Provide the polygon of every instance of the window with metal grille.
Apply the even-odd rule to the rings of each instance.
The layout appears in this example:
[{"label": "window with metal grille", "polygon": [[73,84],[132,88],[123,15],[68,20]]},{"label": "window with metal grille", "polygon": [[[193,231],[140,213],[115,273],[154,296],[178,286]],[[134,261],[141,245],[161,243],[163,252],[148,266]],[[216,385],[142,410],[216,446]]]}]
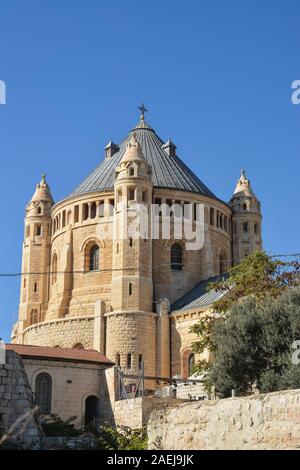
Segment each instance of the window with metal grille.
[{"label": "window with metal grille", "polygon": [[95,271],[99,270],[99,249],[98,245],[93,245],[90,251],[90,271]]},{"label": "window with metal grille", "polygon": [[35,383],[35,390],[37,401],[37,405],[40,413],[46,415],[51,414],[52,390],[52,380],[51,376],[47,373],[44,372],[37,375]]},{"label": "window with metal grille", "polygon": [[174,244],[171,248],[171,269],[174,270],[182,270],[182,249],[180,245],[176,244]]}]

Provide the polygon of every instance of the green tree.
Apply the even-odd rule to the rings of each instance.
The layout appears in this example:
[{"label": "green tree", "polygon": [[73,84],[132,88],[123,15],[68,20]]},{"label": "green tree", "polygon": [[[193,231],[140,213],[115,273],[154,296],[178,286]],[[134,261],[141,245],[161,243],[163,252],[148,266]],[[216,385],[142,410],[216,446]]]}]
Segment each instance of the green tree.
[{"label": "green tree", "polygon": [[[288,289],[299,284],[299,280],[300,266],[298,262],[285,262],[272,258],[262,251],[256,251],[246,257],[229,271],[228,276],[225,280],[209,284],[208,289],[214,289],[224,294],[221,298],[213,304],[213,309],[217,314],[209,314],[205,315],[191,328],[191,332],[195,333],[198,337],[193,346],[194,353],[201,353],[206,349],[214,353],[215,343],[212,338],[212,333],[215,325],[221,323],[230,316],[232,308],[246,298],[253,298],[253,306],[258,305],[264,302],[266,298],[272,298],[276,299]],[[201,371],[209,369],[210,365],[203,361],[196,364],[195,370]]]},{"label": "green tree", "polygon": [[221,299],[214,303],[214,308],[216,312],[227,312],[235,303],[241,299],[249,296],[254,297],[257,303],[263,302],[266,297],[271,297],[275,298],[282,294],[288,288],[299,283],[299,263],[293,262],[284,262],[280,260],[272,258],[262,251],[256,251],[241,260],[239,264],[230,269],[228,278],[218,282],[210,284],[209,289],[213,288],[225,294]]},{"label": "green tree", "polygon": [[262,303],[256,303],[254,298],[250,298],[240,303],[236,303],[232,308],[229,316],[224,321],[215,323],[212,329],[211,339],[214,351],[214,362],[207,373],[207,383],[208,387],[214,386],[217,392],[224,397],[229,396],[231,389],[235,388],[240,395],[250,393],[254,385],[261,392],[267,392],[300,387],[300,365],[292,364],[293,342],[300,339],[300,288],[282,294],[277,300],[269,297]]}]

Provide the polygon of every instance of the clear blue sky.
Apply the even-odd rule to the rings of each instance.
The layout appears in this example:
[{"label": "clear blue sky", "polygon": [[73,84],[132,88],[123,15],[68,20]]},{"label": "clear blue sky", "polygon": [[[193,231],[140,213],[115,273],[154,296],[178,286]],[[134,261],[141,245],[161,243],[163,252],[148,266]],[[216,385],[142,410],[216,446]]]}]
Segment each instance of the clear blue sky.
[{"label": "clear blue sky", "polygon": [[[179,155],[219,197],[229,200],[241,167],[245,168],[264,210],[264,248],[271,253],[300,252],[299,234],[300,230],[299,202],[300,107],[291,104],[291,83],[300,77],[299,47],[300,41],[300,0],[217,0],[152,0],[147,2],[131,0],[2,0],[0,7],[0,78],[7,84],[7,105],[0,105],[1,211],[0,254],[0,272],[20,272],[24,209],[33,192],[42,172],[46,172],[56,201],[66,196],[103,157],[103,148],[109,139],[119,142],[139,119],[137,107],[143,100],[150,111],[146,117],[162,138],[170,138],[177,144]],[[0,278],[0,335],[8,342],[12,323],[16,320],[19,297],[19,278]]]}]

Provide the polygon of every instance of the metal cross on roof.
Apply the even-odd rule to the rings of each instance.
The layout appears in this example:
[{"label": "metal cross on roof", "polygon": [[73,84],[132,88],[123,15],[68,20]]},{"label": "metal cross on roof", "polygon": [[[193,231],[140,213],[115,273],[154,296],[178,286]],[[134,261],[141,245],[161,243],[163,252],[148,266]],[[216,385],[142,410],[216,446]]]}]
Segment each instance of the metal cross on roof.
[{"label": "metal cross on roof", "polygon": [[145,114],[145,112],[149,111],[145,108],[144,103],[142,103],[141,106],[138,107],[138,108],[141,112],[141,120],[144,120]]}]

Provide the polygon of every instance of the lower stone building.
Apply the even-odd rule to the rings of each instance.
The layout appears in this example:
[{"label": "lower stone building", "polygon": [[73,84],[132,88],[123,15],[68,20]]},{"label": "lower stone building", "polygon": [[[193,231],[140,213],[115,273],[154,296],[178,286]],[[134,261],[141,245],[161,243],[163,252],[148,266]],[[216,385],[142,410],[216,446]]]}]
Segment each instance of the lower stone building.
[{"label": "lower stone building", "polygon": [[55,414],[64,419],[71,417],[76,417],[74,423],[77,428],[82,428],[95,421],[104,421],[111,416],[107,399],[107,387],[105,373],[106,369],[113,366],[112,362],[98,352],[91,350],[86,350],[7,344],[6,350],[15,352],[22,358],[25,370],[32,393],[32,401],[38,408],[38,413],[45,415]]}]

